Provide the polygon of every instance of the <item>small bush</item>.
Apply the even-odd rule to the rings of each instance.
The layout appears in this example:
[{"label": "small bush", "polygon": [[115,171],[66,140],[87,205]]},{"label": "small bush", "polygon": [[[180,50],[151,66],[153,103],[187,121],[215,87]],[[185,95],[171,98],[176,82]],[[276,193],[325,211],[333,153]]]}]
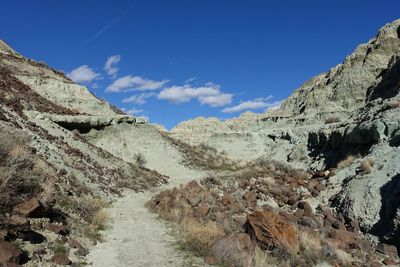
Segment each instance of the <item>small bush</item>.
[{"label": "small bush", "polygon": [[184,238],[185,248],[190,250],[201,256],[206,256],[211,248],[216,242],[220,238],[225,235],[224,231],[215,224],[213,223],[201,224],[195,221],[191,220],[184,225]]},{"label": "small bush", "polygon": [[325,124],[337,123],[341,122],[341,119],[338,117],[330,117],[326,119]]},{"label": "small bush", "polygon": [[374,163],[373,159],[371,158],[368,158],[364,159],[361,163],[360,168],[363,173],[363,174],[367,174],[371,173]]},{"label": "small bush", "polygon": [[110,217],[109,213],[107,209],[103,208],[96,212],[92,219],[91,226],[95,231],[104,230],[110,218]]},{"label": "small bush", "polygon": [[66,246],[59,244],[61,245],[56,245],[58,246],[54,247],[54,252],[55,254],[60,253],[62,253],[63,254],[68,252],[68,250]]},{"label": "small bush", "polygon": [[139,153],[135,154],[134,158],[137,165],[141,166],[139,167],[144,167],[147,163],[147,161],[142,153]]},{"label": "small bush", "polygon": [[339,169],[343,169],[349,166],[353,163],[356,158],[354,155],[350,155],[348,156],[342,160],[337,163],[337,168]]}]

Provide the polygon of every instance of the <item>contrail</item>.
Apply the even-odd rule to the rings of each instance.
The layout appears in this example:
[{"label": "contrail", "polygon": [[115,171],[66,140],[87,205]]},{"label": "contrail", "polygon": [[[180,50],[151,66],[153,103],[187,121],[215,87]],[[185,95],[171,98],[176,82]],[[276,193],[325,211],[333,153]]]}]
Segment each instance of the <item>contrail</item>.
[{"label": "contrail", "polygon": [[126,9],[102,28],[94,35],[90,38],[81,44],[81,48],[85,46],[97,38],[120,19],[127,14],[129,10],[133,7],[134,3],[131,3]]}]

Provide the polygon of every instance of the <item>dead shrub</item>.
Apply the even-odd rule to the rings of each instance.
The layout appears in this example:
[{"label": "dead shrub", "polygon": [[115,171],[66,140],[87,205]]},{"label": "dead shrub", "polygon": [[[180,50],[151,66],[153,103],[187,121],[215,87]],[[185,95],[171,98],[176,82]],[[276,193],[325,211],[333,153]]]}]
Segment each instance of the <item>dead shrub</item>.
[{"label": "dead shrub", "polygon": [[374,165],[374,160],[371,158],[367,158],[363,160],[360,165],[360,170],[364,173],[362,174],[367,174],[371,173],[372,169]]},{"label": "dead shrub", "polygon": [[34,155],[30,154],[26,148],[26,144],[28,139],[24,136],[17,133],[9,133],[5,131],[0,131],[0,157],[1,155],[0,162],[0,212],[5,212],[10,210],[14,206],[22,201],[40,193],[42,190],[40,185],[42,180],[46,178],[43,174],[41,170],[36,170],[33,168],[35,159]]},{"label": "dead shrub", "polygon": [[350,166],[354,161],[357,158],[353,155],[348,155],[347,157],[338,162],[336,166],[337,166],[338,169],[343,169]]},{"label": "dead shrub", "polygon": [[110,218],[110,216],[108,210],[104,208],[102,208],[95,213],[92,219],[92,221],[90,225],[93,230],[96,231],[104,230]]},{"label": "dead shrub", "polygon": [[188,220],[183,226],[184,231],[183,235],[185,248],[190,250],[201,256],[206,256],[211,248],[216,242],[217,240],[225,235],[225,232],[213,222],[202,224],[194,220]]}]

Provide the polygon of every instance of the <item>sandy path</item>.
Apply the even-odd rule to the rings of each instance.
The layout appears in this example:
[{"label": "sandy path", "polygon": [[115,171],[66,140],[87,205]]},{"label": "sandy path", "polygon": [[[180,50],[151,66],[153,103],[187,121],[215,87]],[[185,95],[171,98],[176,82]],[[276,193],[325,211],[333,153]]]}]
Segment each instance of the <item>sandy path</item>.
[{"label": "sandy path", "polygon": [[[180,164],[180,153],[169,147],[163,151],[165,158],[161,159],[162,153],[155,151],[162,147],[164,150],[166,145],[165,143],[161,146],[158,142],[158,147],[154,149],[153,145],[147,145],[143,151],[148,162],[148,167],[154,169],[160,173],[170,176],[171,180],[169,185],[160,187],[143,193],[125,192],[124,197],[117,199],[110,209],[110,213],[112,220],[110,227],[103,233],[104,242],[97,244],[90,252],[87,258],[87,262],[93,266],[98,267],[109,267],[116,266],[120,267],[129,266],[155,266],[159,267],[164,266],[202,266],[204,265],[200,259],[188,258],[184,254],[177,246],[176,239],[171,235],[171,231],[165,221],[159,219],[157,215],[150,212],[144,205],[154,195],[164,189],[175,186],[179,184],[204,177],[205,173],[192,170]],[[164,154],[169,154],[166,158]]]}]

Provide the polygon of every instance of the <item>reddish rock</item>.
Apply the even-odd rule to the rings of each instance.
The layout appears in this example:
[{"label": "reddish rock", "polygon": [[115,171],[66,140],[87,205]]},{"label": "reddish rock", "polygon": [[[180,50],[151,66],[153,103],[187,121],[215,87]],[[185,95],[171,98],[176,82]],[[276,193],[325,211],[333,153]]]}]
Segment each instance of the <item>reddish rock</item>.
[{"label": "reddish rock", "polygon": [[0,263],[13,263],[17,264],[21,263],[22,258],[23,256],[23,252],[19,249],[13,245],[8,242],[4,241],[0,241]]},{"label": "reddish rock", "polygon": [[355,220],[351,220],[347,228],[347,230],[352,232],[356,233],[360,232],[360,229],[357,221]]},{"label": "reddish rock", "polygon": [[307,184],[306,186],[311,192],[319,183],[320,182],[314,179],[310,179]]},{"label": "reddish rock", "polygon": [[206,263],[209,265],[218,265],[219,263],[218,259],[216,257],[212,256],[207,256],[205,259]]},{"label": "reddish rock", "polygon": [[64,235],[64,236],[69,234],[69,231],[67,227],[63,225],[50,224],[45,228],[48,230],[56,234],[63,235]]},{"label": "reddish rock", "polygon": [[383,243],[380,243],[376,248],[377,251],[383,254],[390,256],[396,257],[398,256],[398,252],[396,247],[395,246]]},{"label": "reddish rock", "polygon": [[51,262],[52,262],[58,265],[70,265],[72,263],[71,261],[66,254],[62,253],[58,253],[51,258]]},{"label": "reddish rock", "polygon": [[243,195],[243,199],[249,204],[253,204],[257,202],[257,193],[256,195],[255,191],[248,191]]},{"label": "reddish rock", "polygon": [[248,215],[247,219],[248,219],[246,226],[247,233],[254,239],[258,242],[259,246],[263,249],[268,249],[270,250],[275,248],[287,250],[292,251],[296,248],[297,242],[297,238],[293,224],[288,223],[286,219],[281,216],[268,211],[259,211]]},{"label": "reddish rock", "polygon": [[346,230],[338,229],[333,229],[327,233],[327,236],[330,240],[330,242],[336,244],[337,247],[341,249],[345,250],[349,249],[353,247],[354,249],[356,242],[356,238],[355,234]]},{"label": "reddish rock", "polygon": [[324,171],[322,171],[314,173],[312,177],[313,178],[326,178],[330,176],[331,172],[328,170]]},{"label": "reddish rock", "polygon": [[313,189],[311,193],[313,197],[317,197],[320,193],[318,190],[314,189],[314,191]]},{"label": "reddish rock", "polygon": [[185,187],[186,191],[189,193],[198,193],[202,191],[202,187],[199,185],[197,181],[192,181],[188,183]]},{"label": "reddish rock", "polygon": [[311,206],[307,203],[309,202],[303,201],[298,203],[298,208],[303,210],[304,212],[304,216],[311,217],[313,216],[313,212]]},{"label": "reddish rock", "polygon": [[326,189],[326,188],[325,184],[321,183],[319,183],[315,186],[316,187],[314,188],[320,192]]},{"label": "reddish rock", "polygon": [[298,196],[294,195],[293,195],[289,197],[287,203],[287,204],[292,206],[297,203],[298,199]]},{"label": "reddish rock", "polygon": [[207,216],[208,213],[210,209],[209,207],[204,205],[205,206],[198,206],[194,208],[193,209],[193,213],[195,217],[203,218],[203,217]]},{"label": "reddish rock", "polygon": [[17,215],[13,215],[8,219],[7,223],[12,226],[17,227],[25,227],[30,225],[29,220],[25,217],[24,217]]},{"label": "reddish rock", "polygon": [[45,217],[45,209],[44,207],[37,198],[32,198],[30,199],[25,201],[14,207],[13,212],[20,215],[27,217],[36,218]]},{"label": "reddish rock", "polygon": [[398,266],[400,265],[400,262],[394,259],[391,258],[387,258],[385,259],[381,262],[385,265],[389,265]]},{"label": "reddish rock", "polygon": [[235,202],[235,198],[232,196],[228,194],[225,194],[222,198],[222,204],[225,206],[231,205]]}]

